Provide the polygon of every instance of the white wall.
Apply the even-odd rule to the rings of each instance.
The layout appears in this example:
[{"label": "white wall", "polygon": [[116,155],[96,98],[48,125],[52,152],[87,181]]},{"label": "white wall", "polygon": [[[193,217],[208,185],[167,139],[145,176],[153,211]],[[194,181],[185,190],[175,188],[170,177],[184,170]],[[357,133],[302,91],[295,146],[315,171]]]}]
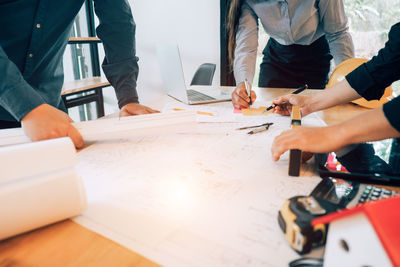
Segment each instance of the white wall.
[{"label": "white wall", "polygon": [[186,83],[189,84],[198,66],[203,63],[213,63],[217,64],[217,68],[214,78],[214,85],[220,85],[220,32],[220,10],[219,1],[213,0],[129,0],[137,27],[136,37],[140,71],[139,72],[138,89],[140,100],[146,102],[150,101],[163,92],[163,87],[158,63],[156,53],[156,46],[160,43],[177,43],[180,49],[182,58]]}]

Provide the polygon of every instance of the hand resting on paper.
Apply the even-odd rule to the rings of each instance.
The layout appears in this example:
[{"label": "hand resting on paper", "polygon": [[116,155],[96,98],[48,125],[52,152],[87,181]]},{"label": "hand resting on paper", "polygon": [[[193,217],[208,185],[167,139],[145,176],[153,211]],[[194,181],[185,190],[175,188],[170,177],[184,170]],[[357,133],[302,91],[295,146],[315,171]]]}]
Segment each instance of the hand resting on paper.
[{"label": "hand resting on paper", "polygon": [[120,112],[120,117],[131,116],[135,115],[139,115],[155,113],[160,113],[159,111],[155,110],[143,105],[135,103],[129,103],[122,107],[121,111]]},{"label": "hand resting on paper", "polygon": [[74,144],[76,148],[81,148],[84,144],[83,138],[77,129],[71,125],[72,119],[64,112],[47,104],[42,104],[32,110],[26,115],[21,120],[22,127],[26,135],[33,141],[37,141],[56,138],[63,137],[70,137]]},{"label": "hand resting on paper", "polygon": [[393,127],[386,118],[382,108],[378,108],[363,113],[353,118],[338,124],[324,127],[308,127],[300,126],[284,132],[275,138],[271,148],[271,151],[274,161],[277,161],[284,152],[291,149],[298,149],[309,152],[318,153],[325,153],[337,151],[347,145],[379,140],[390,138],[396,138],[400,137],[400,132]]},{"label": "hand resting on paper", "polygon": [[[299,149],[303,151],[309,151],[305,154],[310,155],[308,152],[319,153],[323,153],[327,152],[336,151],[340,149],[343,145],[340,137],[336,131],[330,127],[307,127],[301,126],[284,132],[277,136],[274,141],[271,150],[272,155],[274,161],[277,161],[283,153],[291,149]],[[306,160],[304,157],[302,161]]]}]

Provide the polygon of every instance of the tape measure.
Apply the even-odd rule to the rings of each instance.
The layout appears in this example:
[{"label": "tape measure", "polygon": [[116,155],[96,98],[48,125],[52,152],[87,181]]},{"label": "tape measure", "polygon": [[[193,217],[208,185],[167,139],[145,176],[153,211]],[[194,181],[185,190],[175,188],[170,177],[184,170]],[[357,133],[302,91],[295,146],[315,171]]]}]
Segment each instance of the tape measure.
[{"label": "tape measure", "polygon": [[320,198],[309,196],[297,196],[285,201],[278,215],[278,222],[284,234],[286,239],[294,250],[300,254],[304,254],[310,252],[313,247],[325,244],[327,229],[327,225],[323,224],[319,224],[315,226],[312,226],[311,221],[316,218],[338,210],[337,205]]}]

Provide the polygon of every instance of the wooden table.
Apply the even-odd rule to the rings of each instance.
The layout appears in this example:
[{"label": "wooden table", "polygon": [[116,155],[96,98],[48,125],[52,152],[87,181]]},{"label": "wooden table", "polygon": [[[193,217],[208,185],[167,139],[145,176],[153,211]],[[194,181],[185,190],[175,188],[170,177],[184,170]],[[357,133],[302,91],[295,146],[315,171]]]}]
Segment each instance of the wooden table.
[{"label": "wooden table", "polygon": [[[40,229],[5,240],[0,242],[0,266],[22,266],[26,267],[37,266],[159,266],[140,255],[125,248],[112,241],[105,238],[75,223],[70,220],[66,220]],[[320,111],[320,116],[325,120],[328,125],[348,119],[361,113],[368,110],[352,104],[347,104],[331,108],[325,111]],[[289,93],[293,91],[289,89],[255,88],[258,99],[265,100],[271,100],[283,94]],[[316,91],[308,90],[303,94],[311,94]],[[222,87],[225,90],[231,90],[231,88]],[[161,106],[164,103],[157,103]]]}]

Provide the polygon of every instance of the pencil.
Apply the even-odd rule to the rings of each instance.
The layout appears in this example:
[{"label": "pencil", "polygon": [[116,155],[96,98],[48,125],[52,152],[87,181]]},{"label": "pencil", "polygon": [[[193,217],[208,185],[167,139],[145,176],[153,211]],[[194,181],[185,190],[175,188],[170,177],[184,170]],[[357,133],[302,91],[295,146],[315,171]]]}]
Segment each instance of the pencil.
[{"label": "pencil", "polygon": [[262,132],[267,131],[272,124],[271,124],[267,125],[267,126],[256,129],[249,132],[246,134],[250,134],[250,135]]}]

